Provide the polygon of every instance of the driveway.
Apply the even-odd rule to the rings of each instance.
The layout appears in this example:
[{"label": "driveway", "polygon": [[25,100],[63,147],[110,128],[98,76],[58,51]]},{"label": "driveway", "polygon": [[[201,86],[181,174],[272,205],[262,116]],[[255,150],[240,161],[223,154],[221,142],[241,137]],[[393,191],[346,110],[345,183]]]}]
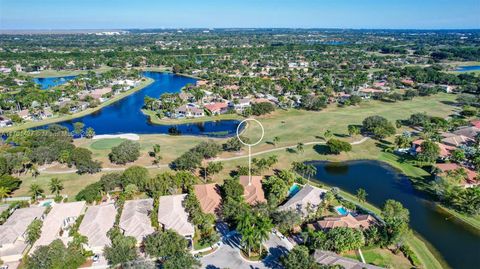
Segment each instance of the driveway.
[{"label": "driveway", "polygon": [[209,269],[232,268],[264,269],[273,268],[282,268],[279,262],[279,257],[286,253],[291,247],[288,241],[285,241],[275,234],[271,233],[269,239],[265,242],[265,246],[268,248],[269,254],[264,260],[257,262],[250,262],[246,260],[241,256],[239,246],[240,248],[240,236],[234,233],[230,233],[230,236],[225,236],[223,239],[223,244],[215,252],[200,259],[203,268]]}]

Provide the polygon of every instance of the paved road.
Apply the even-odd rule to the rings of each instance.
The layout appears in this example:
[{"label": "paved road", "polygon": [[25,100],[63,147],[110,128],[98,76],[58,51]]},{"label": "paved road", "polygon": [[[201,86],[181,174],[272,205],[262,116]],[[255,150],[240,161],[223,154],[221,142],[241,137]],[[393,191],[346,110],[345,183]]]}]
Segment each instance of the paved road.
[{"label": "paved road", "polygon": [[[76,173],[77,169],[63,170],[55,170],[47,171],[46,168],[40,168],[39,171],[45,174],[67,174]],[[283,150],[296,148],[297,145],[290,145],[292,146],[287,146],[275,148],[258,152],[252,153],[252,156],[262,155],[262,154],[274,152]],[[241,159],[249,157],[245,154],[243,155],[225,158],[217,158],[206,161],[208,162],[213,162],[228,161]],[[149,169],[164,168],[169,167],[169,164],[159,164],[161,165],[156,165],[144,166]],[[126,169],[125,167],[120,167],[116,168],[102,168],[102,171],[122,171]],[[368,140],[370,137],[365,137],[360,140],[349,143],[352,145],[356,145],[361,144]],[[327,144],[323,141],[313,141],[304,143],[304,145],[308,145]]]},{"label": "paved road", "polygon": [[224,237],[223,244],[218,250],[211,254],[201,258],[202,267],[207,269],[230,268],[264,269],[281,269],[282,267],[279,261],[279,257],[280,257],[289,251],[292,247],[291,243],[286,240],[281,238],[271,232],[269,239],[264,243],[269,252],[268,256],[263,260],[258,262],[249,262],[242,257],[240,253],[240,238],[238,234],[235,234],[229,237]]}]

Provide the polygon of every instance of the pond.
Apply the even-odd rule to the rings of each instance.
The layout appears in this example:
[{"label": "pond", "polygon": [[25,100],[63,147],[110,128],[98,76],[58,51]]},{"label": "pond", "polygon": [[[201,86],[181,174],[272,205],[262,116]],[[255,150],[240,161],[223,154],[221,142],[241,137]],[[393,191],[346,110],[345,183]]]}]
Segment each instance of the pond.
[{"label": "pond", "polygon": [[461,72],[465,72],[480,71],[480,65],[472,65],[470,66],[460,66],[454,71]]},{"label": "pond", "polygon": [[477,268],[480,261],[480,234],[469,227],[455,221],[451,217],[440,211],[425,193],[415,190],[408,178],[387,164],[376,161],[354,161],[342,163],[332,163],[321,161],[308,162],[317,168],[316,181],[340,188],[355,195],[357,188],[364,188],[368,194],[367,201],[380,208],[387,199],[393,199],[402,203],[410,212],[410,226],[430,243],[452,268]]},{"label": "pond", "polygon": [[[141,112],[144,102],[145,96],[157,98],[164,93],[174,93],[179,92],[182,87],[189,83],[193,84],[197,81],[195,79],[170,73],[154,72],[144,72],[143,75],[154,80],[152,84],[112,104],[105,107],[94,113],[73,120],[57,123],[73,131],[73,123],[78,122],[83,122],[86,127],[92,127],[96,134],[114,134],[125,133],[148,134],[165,134],[173,132],[184,135],[198,135],[214,137],[226,137],[235,135],[237,126],[240,122],[236,120],[225,120],[183,124],[159,125],[151,123],[148,117]],[[41,83],[42,87],[46,85]]]},{"label": "pond", "polygon": [[49,88],[64,84],[65,83],[70,80],[74,79],[77,76],[65,76],[63,77],[52,77],[38,78],[34,78],[33,81],[38,84],[40,85],[41,89],[46,90],[44,89],[49,89]]}]

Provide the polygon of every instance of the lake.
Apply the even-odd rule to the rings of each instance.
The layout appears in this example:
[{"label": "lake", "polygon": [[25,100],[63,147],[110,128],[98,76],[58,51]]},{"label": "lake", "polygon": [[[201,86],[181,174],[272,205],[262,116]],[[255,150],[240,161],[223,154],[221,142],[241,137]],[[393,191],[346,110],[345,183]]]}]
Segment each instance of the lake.
[{"label": "lake", "polygon": [[[154,80],[152,84],[112,104],[105,107],[94,113],[73,120],[57,123],[73,131],[73,123],[78,122],[83,122],[86,127],[91,127],[95,130],[96,134],[111,134],[126,133],[149,134],[166,134],[173,130],[175,130],[183,135],[198,135],[216,137],[221,137],[232,136],[236,134],[236,128],[240,121],[234,120],[210,121],[199,123],[178,124],[168,125],[160,125],[151,123],[148,117],[141,112],[144,102],[145,96],[157,98],[164,93],[177,93],[188,83],[194,84],[196,80],[188,77],[176,75],[171,73],[155,72],[144,72],[143,75]],[[41,86],[44,87],[49,80],[43,80]]]},{"label": "lake", "polygon": [[470,66],[460,66],[454,71],[461,72],[465,72],[480,71],[480,65],[472,65]]},{"label": "lake", "polygon": [[449,216],[441,212],[424,192],[415,190],[408,178],[387,164],[376,161],[354,161],[342,163],[332,163],[321,161],[307,162],[314,165],[317,169],[316,181],[340,188],[355,195],[357,188],[364,188],[368,194],[367,201],[380,208],[387,199],[393,199],[402,203],[410,212],[410,226],[430,243],[452,268],[478,268],[480,260],[480,233],[462,224],[455,221]]},{"label": "lake", "polygon": [[49,88],[64,84],[65,83],[70,80],[74,79],[77,76],[65,76],[63,77],[52,77],[38,78],[34,78],[33,81],[38,84],[40,85],[41,89],[46,90],[44,89],[49,89]]}]

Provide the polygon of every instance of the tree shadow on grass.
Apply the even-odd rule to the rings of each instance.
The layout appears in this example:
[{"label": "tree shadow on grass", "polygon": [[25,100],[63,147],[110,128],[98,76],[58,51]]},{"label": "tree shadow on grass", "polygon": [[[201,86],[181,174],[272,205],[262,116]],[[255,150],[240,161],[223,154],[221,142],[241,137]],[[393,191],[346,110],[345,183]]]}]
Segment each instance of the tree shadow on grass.
[{"label": "tree shadow on grass", "polygon": [[293,154],[298,152],[294,149],[292,148],[288,148],[285,150],[289,153],[292,153]]},{"label": "tree shadow on grass", "polygon": [[458,107],[460,107],[460,104],[456,102],[452,101],[446,101],[442,100],[444,101],[440,101],[440,103],[447,105]]},{"label": "tree shadow on grass", "polygon": [[334,136],[337,137],[342,138],[351,137],[347,134],[343,134],[335,133]]},{"label": "tree shadow on grass", "polygon": [[322,155],[326,155],[330,154],[330,152],[329,147],[325,145],[321,145],[317,144],[318,145],[314,145],[313,149],[319,154]]}]

